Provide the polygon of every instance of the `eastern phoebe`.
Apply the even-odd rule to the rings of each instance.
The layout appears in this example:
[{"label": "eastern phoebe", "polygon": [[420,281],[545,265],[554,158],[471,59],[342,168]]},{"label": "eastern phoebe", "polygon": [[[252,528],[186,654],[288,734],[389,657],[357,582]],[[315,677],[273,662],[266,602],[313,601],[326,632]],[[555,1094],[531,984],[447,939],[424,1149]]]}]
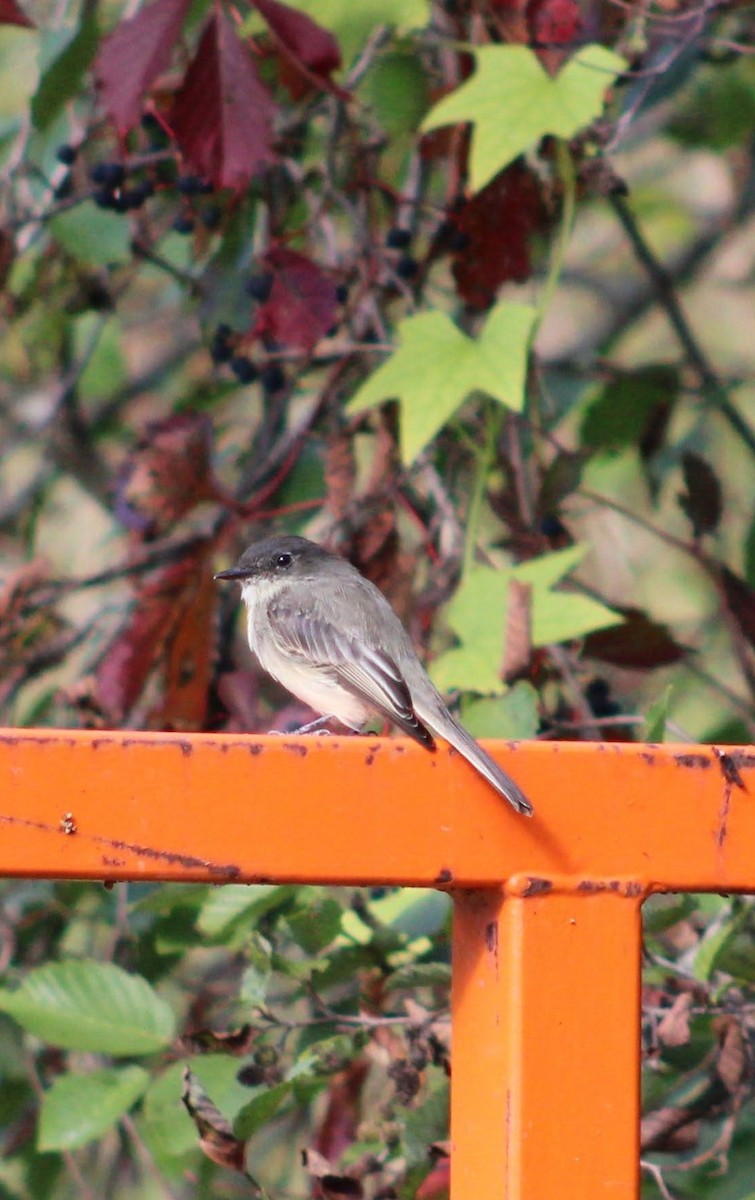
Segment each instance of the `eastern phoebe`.
[{"label": "eastern phoebe", "polygon": [[532,806],[514,781],[494,762],[450,712],[417,657],[408,634],[384,595],[348,562],[301,536],[273,535],[247,548],[235,566],[215,575],[216,580],[238,580],[247,609],[249,646],[264,670],[315,711],[357,731],[377,713],[432,751],[435,747],[434,735],[444,738],[520,813],[532,814]]}]

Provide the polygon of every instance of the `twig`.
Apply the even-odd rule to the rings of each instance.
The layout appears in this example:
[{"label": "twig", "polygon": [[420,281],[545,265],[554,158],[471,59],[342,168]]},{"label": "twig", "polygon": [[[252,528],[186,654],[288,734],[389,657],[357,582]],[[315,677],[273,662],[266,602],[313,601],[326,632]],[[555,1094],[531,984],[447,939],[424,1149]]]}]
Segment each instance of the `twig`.
[{"label": "twig", "polygon": [[675,1200],[664,1181],[661,1168],[649,1161],[641,1159],[640,1164],[641,1169],[651,1176],[656,1184],[664,1200]]},{"label": "twig", "polygon": [[703,389],[755,457],[755,432],[732,404],[724,387],[694,335],[677,297],[672,276],[650,248],[625,197],[618,194],[612,194],[608,199],[628,238],[638,261],[645,270],[653,286],[658,302],[664,310],[690,364],[698,375]]}]

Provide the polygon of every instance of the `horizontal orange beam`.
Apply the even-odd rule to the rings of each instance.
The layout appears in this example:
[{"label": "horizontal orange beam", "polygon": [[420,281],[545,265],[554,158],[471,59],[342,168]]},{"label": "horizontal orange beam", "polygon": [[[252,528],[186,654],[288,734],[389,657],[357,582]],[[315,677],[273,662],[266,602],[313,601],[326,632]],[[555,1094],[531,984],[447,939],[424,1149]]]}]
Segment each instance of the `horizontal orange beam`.
[{"label": "horizontal orange beam", "polygon": [[462,887],[493,886],[516,874],[521,894],[606,889],[629,895],[657,888],[687,890],[755,890],[755,749],[543,742],[518,745],[490,741],[486,746],[532,799],[537,814],[530,820],[516,815],[464,762],[444,745],[434,755],[404,739],[173,734],[0,730],[0,874],[105,879],[265,880]]}]

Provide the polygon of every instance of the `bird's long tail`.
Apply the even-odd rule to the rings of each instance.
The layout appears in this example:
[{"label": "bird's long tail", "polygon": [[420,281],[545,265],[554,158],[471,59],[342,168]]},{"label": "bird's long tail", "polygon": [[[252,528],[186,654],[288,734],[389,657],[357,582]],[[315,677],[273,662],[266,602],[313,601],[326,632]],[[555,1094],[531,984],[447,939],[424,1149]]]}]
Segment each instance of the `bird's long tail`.
[{"label": "bird's long tail", "polygon": [[520,788],[511,778],[455,719],[450,713],[445,714],[449,719],[438,723],[423,712],[422,719],[432,732],[445,740],[457,750],[493,787],[497,792],[511,804],[516,811],[524,815],[532,815],[533,807]]}]

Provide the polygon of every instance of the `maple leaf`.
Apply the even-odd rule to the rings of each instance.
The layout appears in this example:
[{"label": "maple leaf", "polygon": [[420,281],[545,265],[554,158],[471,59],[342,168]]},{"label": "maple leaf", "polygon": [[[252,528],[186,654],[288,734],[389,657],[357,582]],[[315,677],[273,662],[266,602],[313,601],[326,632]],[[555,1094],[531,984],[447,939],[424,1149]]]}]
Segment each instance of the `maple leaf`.
[{"label": "maple leaf", "polygon": [[420,129],[427,131],[455,122],[470,122],[474,125],[470,157],[470,181],[473,191],[479,191],[502,169],[547,134],[569,139],[601,114],[606,90],[626,65],[621,57],[604,47],[594,44],[582,48],[573,56],[555,78],[548,75],[533,51],[523,45],[485,46],[474,49],[477,70],[468,81],[440,101],[425,119]]},{"label": "maple leaf", "polygon": [[240,190],[247,186],[252,176],[274,157],[271,149],[273,102],[260,80],[252,57],[237,35],[232,24],[222,11],[216,10],[206,24],[196,52],[175,100],[170,119],[172,131],[191,169],[212,182],[215,187]]},{"label": "maple leaf", "polygon": [[123,21],[104,39],[95,61],[95,76],[106,110],[115,122],[119,132],[124,133],[137,124],[141,115],[144,97],[150,86],[160,73],[166,69],[189,7],[189,0],[156,0],[152,4],[142,9],[133,17]]},{"label": "maple leaf", "polygon": [[29,28],[36,28],[34,23],[13,0],[0,0],[0,24],[9,24]]},{"label": "maple leaf", "polygon": [[594,630],[620,623],[621,616],[595,600],[574,591],[553,591],[554,587],[581,561],[589,548],[584,545],[574,545],[501,570],[480,566],[473,566],[465,575],[446,611],[447,622],[459,639],[460,645],[441,654],[434,662],[431,672],[436,685],[445,691],[455,688],[486,694],[499,694],[505,690],[502,674],[505,657],[505,635],[512,580],[531,587],[531,642],[536,647],[573,640]]},{"label": "maple leaf", "polygon": [[286,247],[274,246],[265,255],[265,263],[273,273],[273,281],[268,300],[260,307],[254,329],[255,334],[268,334],[280,343],[305,350],[311,349],[332,327],[338,307],[336,286],[317,264],[305,256]]},{"label": "maple leaf", "polygon": [[332,33],[324,29],[309,16],[275,0],[255,0],[255,6],[264,18],[281,47],[298,66],[302,67],[309,77],[327,86],[331,86],[329,76],[341,66],[341,54],[337,39]]},{"label": "maple leaf", "polygon": [[400,437],[403,462],[408,465],[432,439],[473,391],[485,392],[514,411],[522,411],[528,348],[536,313],[532,307],[515,304],[500,304],[492,309],[478,338],[474,339],[465,334],[442,312],[427,312],[405,319],[398,327],[400,345],[388,362],[379,367],[362,386],[347,406],[347,413],[357,413],[393,398],[399,398],[401,406]]}]

